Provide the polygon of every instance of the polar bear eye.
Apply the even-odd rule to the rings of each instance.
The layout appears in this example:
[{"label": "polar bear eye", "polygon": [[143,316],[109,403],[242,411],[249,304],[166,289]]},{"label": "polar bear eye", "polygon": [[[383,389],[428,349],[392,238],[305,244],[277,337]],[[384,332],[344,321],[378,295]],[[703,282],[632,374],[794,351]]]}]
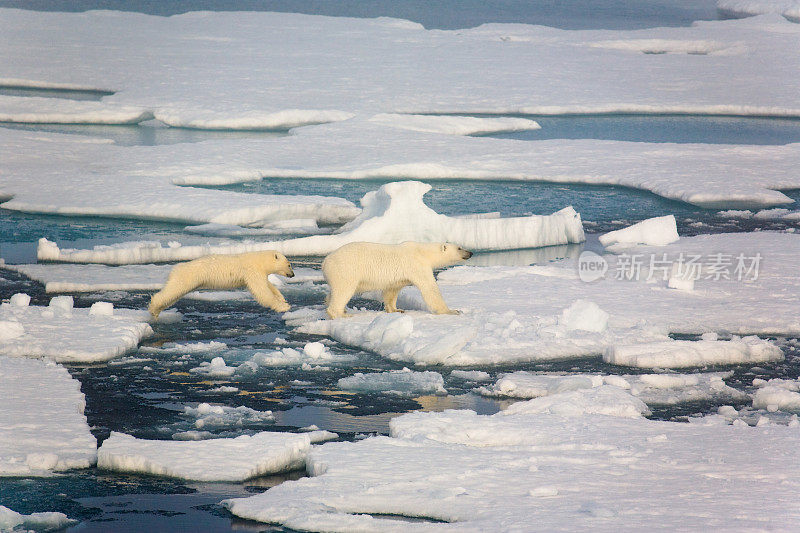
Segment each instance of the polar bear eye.
[{"label": "polar bear eye", "polygon": [[276,252],[274,255],[275,260],[278,260],[278,255]]}]

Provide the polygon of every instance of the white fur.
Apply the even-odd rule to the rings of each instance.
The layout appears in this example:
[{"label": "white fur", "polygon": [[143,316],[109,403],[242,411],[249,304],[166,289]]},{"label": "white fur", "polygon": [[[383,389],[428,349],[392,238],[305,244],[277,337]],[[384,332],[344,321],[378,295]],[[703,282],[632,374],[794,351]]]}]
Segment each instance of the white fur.
[{"label": "white fur", "polygon": [[259,304],[279,312],[287,311],[289,306],[282,294],[268,281],[267,276],[274,273],[290,277],[294,275],[290,263],[283,254],[273,251],[262,251],[249,253],[226,255],[211,255],[175,265],[171,271],[164,287],[150,299],[149,311],[156,319],[160,312],[191,291],[198,289],[230,289],[247,287]]},{"label": "white fur", "polygon": [[323,274],[330,288],[327,312],[330,318],[346,317],[345,306],[355,294],[370,291],[382,291],[385,310],[389,312],[397,312],[396,303],[398,293],[404,286],[413,285],[418,287],[431,312],[438,314],[457,314],[448,308],[442,297],[433,274],[434,269],[453,264],[470,257],[471,253],[453,244],[447,243],[429,243],[407,242],[397,245],[392,245],[362,242],[355,242],[343,246],[327,256],[322,265]]}]

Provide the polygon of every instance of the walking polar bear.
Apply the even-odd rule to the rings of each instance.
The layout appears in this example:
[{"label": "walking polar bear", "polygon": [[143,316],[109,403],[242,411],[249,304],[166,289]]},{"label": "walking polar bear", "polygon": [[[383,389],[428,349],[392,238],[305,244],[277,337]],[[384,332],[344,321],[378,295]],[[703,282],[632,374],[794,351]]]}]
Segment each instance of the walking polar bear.
[{"label": "walking polar bear", "polygon": [[449,309],[442,297],[433,274],[434,269],[454,264],[471,257],[473,253],[451,243],[429,243],[407,242],[397,245],[391,245],[363,242],[355,242],[343,246],[326,257],[322,264],[323,275],[330,288],[327,311],[328,316],[333,319],[348,316],[344,308],[355,294],[370,291],[382,291],[385,312],[397,312],[396,304],[397,296],[403,287],[411,285],[418,287],[427,306],[434,314],[457,314],[458,312]]},{"label": "walking polar bear", "polygon": [[197,289],[230,289],[246,287],[261,305],[279,312],[289,311],[290,306],[278,289],[268,281],[267,276],[273,273],[292,278],[294,274],[291,265],[283,254],[273,251],[263,251],[240,254],[222,255],[211,255],[187,262],[177,264],[171,271],[163,288],[152,297],[148,309],[155,319],[164,310],[186,294]]}]

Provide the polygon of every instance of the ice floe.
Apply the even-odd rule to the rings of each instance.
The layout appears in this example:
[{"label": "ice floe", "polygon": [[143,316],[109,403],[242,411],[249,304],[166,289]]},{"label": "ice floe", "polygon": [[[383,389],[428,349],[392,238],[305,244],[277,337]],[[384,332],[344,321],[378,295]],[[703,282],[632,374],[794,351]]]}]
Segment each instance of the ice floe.
[{"label": "ice floe", "polygon": [[753,395],[753,407],[764,409],[771,412],[778,411],[787,411],[796,413],[800,413],[800,380],[791,380],[777,378],[768,380],[756,379],[752,384],[758,388]]},{"label": "ice floe", "polygon": [[269,423],[274,422],[275,418],[271,411],[259,411],[243,406],[234,407],[218,405],[211,405],[207,403],[202,403],[194,407],[184,407],[184,415],[189,418],[194,419],[194,427],[198,429],[230,429],[242,426],[246,424],[261,423]]},{"label": "ice floe", "polygon": [[[630,248],[625,254],[594,257],[608,264],[606,273],[593,281],[583,281],[579,275],[581,260],[565,260],[541,266],[511,267],[458,267],[439,273],[438,282],[447,304],[464,312],[458,316],[437,316],[424,312],[424,302],[416,289],[403,289],[398,300],[399,308],[409,310],[401,315],[361,311],[346,319],[324,320],[324,311],[310,308],[284,315],[288,324],[297,326],[302,333],[325,335],[343,343],[367,349],[394,360],[422,364],[474,365],[603,355],[610,362],[658,367],[732,364],[783,359],[780,348],[758,338],[720,338],[716,335],[800,334],[800,317],[794,296],[800,285],[795,265],[800,248],[800,237],[790,234],[761,232],[753,234],[723,234],[688,237],[667,246]],[[669,289],[668,281],[677,262],[686,267],[695,254],[702,265],[692,291]],[[708,334],[698,341],[672,339],[667,334]],[[746,272],[761,255],[759,270]],[[737,273],[739,254],[747,268]]]},{"label": "ice floe", "polygon": [[142,440],[125,434],[113,432],[97,451],[98,469],[141,473],[200,481],[241,481],[263,475],[293,470],[302,467],[310,447],[311,439],[308,433],[299,434],[268,432],[261,432],[254,435],[243,435],[235,438],[177,441]]},{"label": "ice floe", "polygon": [[743,338],[735,337],[729,341],[709,340],[688,341],[680,340],[632,344],[612,344],[603,355],[604,362],[617,365],[648,368],[674,368],[729,364],[753,363],[783,360],[783,354],[780,348],[769,342],[754,336],[748,336]]},{"label": "ice floe", "polygon": [[73,379],[65,368],[53,362],[21,358],[11,358],[0,355],[0,395],[3,399],[3,407],[0,411],[0,476],[37,476],[48,475],[52,472],[78,468],[87,468],[95,464],[97,444],[95,438],[90,432],[84,412],[85,400],[79,381]]},{"label": "ice floe", "polygon": [[[782,426],[751,427],[670,423],[645,420],[635,410],[638,400],[616,387],[604,386],[586,391],[575,391],[514,404],[513,408],[488,417],[469,411],[406,414],[391,420],[391,437],[374,437],[351,443],[328,443],[311,451],[306,468],[313,477],[284,483],[256,496],[222,502],[237,516],[302,530],[319,531],[376,530],[386,531],[487,530],[530,530],[531,524],[548,531],[576,530],[617,531],[624,529],[790,528],[800,523],[793,507],[798,489],[797,428]],[[581,397],[602,411],[626,401],[633,410],[619,410],[619,416],[588,414],[581,409]],[[759,501],[759,513],[749,512],[753,501]]]},{"label": "ice floe", "polygon": [[260,367],[275,367],[329,364],[352,361],[356,356],[348,354],[335,354],[321,342],[308,342],[300,349],[288,347],[268,352],[257,352],[243,365],[254,370]]},{"label": "ice floe", "polygon": [[373,123],[415,131],[450,134],[455,135],[472,135],[516,131],[534,130],[542,128],[537,122],[528,119],[508,117],[490,118],[484,118],[464,116],[432,115],[382,114],[378,114],[369,119]]},{"label": "ice floe", "polygon": [[789,20],[800,22],[800,3],[796,0],[717,0],[717,7],[719,12],[728,17],[732,17],[736,18],[775,13],[780,14]]},{"label": "ice floe", "polygon": [[604,234],[599,237],[600,242],[608,249],[618,250],[637,245],[644,245],[663,246],[674,242],[679,239],[675,217],[671,215],[644,220],[631,226]]},{"label": "ice floe", "polygon": [[152,112],[146,109],[129,106],[112,106],[99,102],[33,97],[20,97],[0,95],[0,122],[79,124],[134,124],[153,118]]},{"label": "ice floe", "polygon": [[[797,80],[784,74],[797,67],[796,44],[800,30],[782,18],[761,18],[732,21],[704,21],[685,28],[656,28],[632,31],[569,31],[519,24],[492,24],[454,31],[426,30],[417,24],[385,18],[362,19],[279,13],[189,13],[165,18],[117,12],[43,13],[4,9],[0,14],[8,30],[0,59],[0,70],[17,85],[68,84],[115,89],[101,101],[104,106],[136,105],[152,110],[156,118],[170,125],[199,128],[282,128],[347,119],[355,114],[394,113],[700,113],[797,115],[800,111]],[[667,58],[641,52],[674,50],[706,55],[672,54]],[[79,44],[91,40],[97,53],[87,56]],[[625,84],[619,84],[618,70],[626,71]],[[252,49],[252,41],[264,44],[257,52]],[[119,55],[119,47],[135,52]],[[625,47],[608,43],[633,42]],[[305,68],[296,68],[298,56]],[[421,69],[420,63],[437,67]],[[765,83],[773,90],[761,91]],[[184,90],[191,83],[191,96]]]},{"label": "ice floe", "polygon": [[27,515],[16,512],[4,506],[0,505],[0,531],[8,532],[15,531],[44,531],[61,530],[77,522],[78,521],[68,518],[65,514],[58,512],[40,512],[32,513]]},{"label": "ice floe", "polygon": [[85,362],[106,361],[134,349],[142,339],[152,334],[152,330],[147,323],[148,316],[145,312],[122,309],[110,309],[106,306],[94,306],[90,308],[74,308],[72,296],[53,297],[47,307],[3,303],[0,307],[0,355],[24,357],[46,357],[59,362]]},{"label": "ice floe", "polygon": [[342,390],[362,392],[383,392],[406,396],[413,396],[429,394],[446,394],[443,377],[437,372],[428,371],[416,372],[406,368],[394,371],[371,373],[360,373],[339,379],[337,385]]},{"label": "ice floe", "polygon": [[724,378],[730,377],[731,373],[665,374],[622,375],[569,375],[535,374],[524,370],[502,375],[494,384],[475,389],[481,394],[487,396],[506,397],[526,399],[547,396],[573,390],[590,389],[605,385],[611,385],[625,390],[649,405],[671,405],[686,402],[709,401],[740,401],[748,399],[748,395],[725,384]]},{"label": "ice floe", "polygon": [[472,250],[498,250],[528,248],[582,242],[585,238],[580,216],[573,208],[567,207],[551,215],[491,219],[450,217],[435,212],[424,203],[423,196],[432,187],[420,181],[392,182],[366,194],[361,201],[363,210],[356,218],[343,226],[333,235],[322,235],[279,241],[198,246],[162,246],[152,242],[138,243],[134,242],[111,246],[97,246],[90,250],[61,249],[54,243],[41,238],[38,248],[38,259],[43,260],[74,262],[95,262],[111,264],[144,263],[192,259],[212,253],[236,253],[263,250],[277,250],[287,255],[325,255],[347,243],[362,241],[396,244],[404,241],[451,242]]}]

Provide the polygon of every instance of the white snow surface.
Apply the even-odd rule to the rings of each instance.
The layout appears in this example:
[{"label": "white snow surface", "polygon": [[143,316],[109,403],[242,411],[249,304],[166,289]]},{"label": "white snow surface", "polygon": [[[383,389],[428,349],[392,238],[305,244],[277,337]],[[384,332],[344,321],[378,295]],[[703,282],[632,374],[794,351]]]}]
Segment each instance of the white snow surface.
[{"label": "white snow surface", "polygon": [[690,341],[682,340],[629,344],[614,344],[608,347],[603,356],[605,362],[617,365],[647,368],[675,368],[727,364],[737,364],[779,361],[784,359],[781,349],[769,342],[754,336],[748,336],[743,338],[735,337],[729,341],[707,340]]},{"label": "white snow surface", "polygon": [[[640,401],[618,388],[605,385],[591,390],[575,391],[518,403],[492,416],[481,416],[472,411],[417,412],[396,417],[390,423],[392,437],[372,437],[353,443],[330,443],[314,449],[307,459],[307,469],[313,477],[286,482],[259,495],[222,502],[237,516],[309,531],[528,531],[532,526],[545,531],[578,531],[748,529],[795,528],[800,522],[794,503],[800,485],[796,427],[772,426],[754,428],[728,425],[707,426],[645,420],[634,410],[620,410],[617,416],[593,414],[580,410],[580,398],[592,398],[611,409],[624,401],[632,408]],[[388,514],[435,520],[410,522],[394,518],[371,516]],[[753,511],[753,501],[759,502],[759,512]]]},{"label": "white snow surface", "polygon": [[361,201],[363,210],[356,218],[343,226],[333,235],[320,235],[280,241],[197,246],[162,246],[153,242],[126,243],[116,246],[97,246],[90,250],[59,249],[55,243],[41,239],[38,248],[38,259],[43,260],[74,262],[95,262],[111,264],[144,263],[192,259],[213,253],[238,253],[262,250],[276,250],[288,255],[325,255],[348,243],[361,241],[395,244],[407,241],[436,242],[450,242],[471,250],[498,250],[528,248],[583,242],[585,238],[580,215],[570,206],[548,216],[533,215],[525,217],[486,219],[449,217],[435,212],[424,203],[423,195],[431,189],[430,185],[415,181],[389,183],[364,195]]},{"label": "white snow surface", "polygon": [[96,440],[90,432],[84,412],[85,398],[80,389],[80,382],[72,378],[65,368],[53,362],[31,359],[0,356],[0,395],[3,399],[3,407],[0,411],[0,476],[46,476],[53,472],[93,466],[96,459]]},{"label": "white snow surface", "polygon": [[470,135],[542,129],[537,122],[528,119],[508,117],[486,118],[463,116],[431,115],[416,115],[383,113],[373,116],[370,121],[382,125],[415,131],[449,134],[454,135]]},{"label": "white snow surface", "polygon": [[21,123],[95,124],[134,124],[153,118],[152,112],[143,108],[128,106],[109,105],[101,102],[89,101],[80,101],[56,98],[23,97],[0,95],[0,122]]},{"label": "white snow surface", "polygon": [[616,249],[640,245],[663,246],[674,242],[679,239],[675,217],[671,215],[661,217],[651,218],[621,229],[604,234],[599,237],[600,243],[608,249],[612,247]]},{"label": "white snow surface", "polygon": [[43,531],[60,530],[78,522],[75,520],[69,519],[65,514],[57,512],[40,512],[32,513],[27,515],[16,512],[4,506],[0,505],[0,531],[8,532],[13,531]]},{"label": "white snow surface", "polygon": [[[630,31],[571,31],[519,24],[491,24],[453,31],[427,30],[417,23],[385,18],[364,19],[283,13],[201,12],[165,17],[106,11],[79,13],[45,13],[3,9],[0,13],[6,32],[0,59],[1,83],[35,86],[62,84],[87,86],[117,91],[101,101],[106,106],[132,105],[151,110],[156,118],[170,125],[200,128],[282,128],[381,113],[527,113],[531,114],[645,112],[800,115],[800,81],[785,72],[797,71],[799,29],[779,16],[731,21],[703,21],[686,28],[658,28]],[[635,44],[622,49],[603,44],[627,40]],[[97,52],[87,56],[82,45],[90,41]],[[695,52],[655,55],[643,53],[673,50]],[[667,42],[666,50],[653,49],[653,42]],[[619,70],[626,71],[625,84],[619,84]],[[710,43],[699,49],[681,43]],[[252,42],[263,45],[254,51]]]},{"label": "white snow surface", "polygon": [[740,401],[748,398],[747,394],[726,385],[723,379],[729,377],[731,373],[663,374],[622,375],[569,375],[535,374],[524,370],[502,375],[493,385],[479,387],[476,391],[485,396],[518,398],[527,399],[552,395],[574,390],[591,389],[604,385],[611,385],[625,390],[649,405],[670,405],[693,401]]},{"label": "white snow surface", "polygon": [[781,14],[790,21],[800,22],[800,3],[796,0],[717,0],[717,7],[720,12],[729,17],[743,17],[776,13]]},{"label": "white snow surface", "polygon": [[97,451],[99,469],[141,473],[200,481],[243,481],[254,477],[297,469],[302,467],[311,442],[309,434],[265,432],[233,438],[212,439],[195,441],[162,441],[138,439],[129,435],[113,432]]},{"label": "white snow surface", "polygon": [[[794,295],[800,290],[800,278],[795,265],[800,250],[800,235],[762,232],[752,233],[707,235],[681,238],[677,243],[661,247],[640,247],[629,249],[628,254],[641,254],[643,266],[638,280],[617,279],[616,271],[625,265],[623,255],[604,255],[610,266],[605,277],[590,283],[579,280],[576,260],[563,260],[540,266],[512,267],[456,267],[439,273],[438,282],[446,303],[463,314],[439,316],[420,311],[426,308],[416,288],[403,289],[398,300],[399,308],[410,310],[400,315],[360,310],[348,318],[325,321],[322,309],[306,309],[285,314],[284,319],[304,333],[324,335],[398,361],[420,364],[477,365],[600,355],[613,346],[620,355],[628,344],[654,353],[653,366],[725,364],[783,359],[781,351],[766,341],[751,339],[680,341],[669,338],[668,333],[699,334],[714,332],[724,335],[782,334],[790,336],[800,334],[800,315]],[[659,269],[653,269],[653,278],[648,282],[651,253],[659,262],[666,253],[665,273],[670,274],[672,264],[680,258],[701,253],[707,261],[710,252],[731,256],[730,279],[716,279],[707,267],[691,292],[669,289]],[[734,271],[737,254],[753,257],[759,252],[762,258],[757,278],[737,280]],[[592,332],[563,320],[566,311],[577,305],[597,328]],[[600,328],[602,321],[597,309],[608,315],[605,329]]]},{"label": "white snow surface", "polygon": [[[112,315],[93,308],[73,308],[71,296],[52,298],[50,306],[17,306],[6,303],[0,304],[0,355],[37,358],[46,357],[59,362],[89,362],[106,361],[134,349],[142,339],[152,334],[152,329],[147,323],[148,313],[121,309],[112,310]],[[3,334],[10,329],[18,334],[13,335]]]},{"label": "white snow surface", "polygon": [[416,372],[404,367],[403,369],[385,372],[367,373],[359,373],[339,379],[337,385],[341,390],[361,392],[383,392],[406,396],[416,396],[430,394],[446,394],[443,377],[437,372],[428,371]]},{"label": "white snow surface", "polygon": [[753,395],[753,408],[759,408],[766,409],[771,412],[779,411],[784,411],[800,413],[800,379],[791,380],[776,378],[767,381],[760,379],[754,380],[753,385],[758,388]]}]

